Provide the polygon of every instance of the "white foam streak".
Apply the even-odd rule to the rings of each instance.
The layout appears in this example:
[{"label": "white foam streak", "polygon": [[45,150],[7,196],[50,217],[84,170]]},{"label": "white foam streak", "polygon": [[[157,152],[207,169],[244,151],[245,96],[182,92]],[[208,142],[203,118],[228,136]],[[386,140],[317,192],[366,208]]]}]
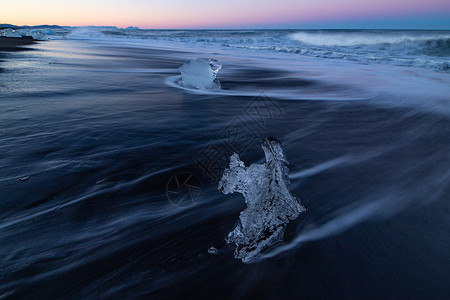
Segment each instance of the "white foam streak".
[{"label": "white foam streak", "polygon": [[341,165],[350,161],[350,157],[344,156],[343,157],[337,158],[318,165],[314,167],[298,172],[291,174],[290,177],[291,179],[295,179],[308,177],[317,174],[321,172],[337,166]]},{"label": "white foam streak", "polygon": [[[266,96],[286,100],[296,100],[329,101],[360,101],[367,100],[367,97],[363,97],[360,95],[353,95],[357,93],[345,92],[340,93],[334,92],[307,92],[309,91],[300,92],[297,90],[285,90],[283,91],[266,89],[263,91]],[[181,76],[170,76],[165,79],[165,84],[172,87],[184,90],[192,94],[226,96],[241,96],[256,97],[261,95],[262,91],[260,90],[236,90],[214,89],[201,89],[191,88],[182,84]]]},{"label": "white foam streak", "polygon": [[437,39],[446,39],[450,38],[450,35],[409,35],[405,34],[401,35],[373,34],[351,33],[344,34],[314,33],[298,32],[290,35],[291,39],[308,44],[318,46],[358,46],[384,44],[397,44],[407,42],[422,42],[431,41]]},{"label": "white foam streak", "polygon": [[[450,170],[443,168],[430,175],[412,189],[411,186],[397,187],[392,186],[378,191],[364,199],[359,200],[358,203],[346,206],[338,210],[323,223],[316,226],[313,224],[306,225],[294,239],[286,244],[276,248],[260,257],[262,259],[273,257],[290,250],[300,247],[303,243],[320,240],[340,234],[364,222],[378,220],[383,220],[391,217],[414,205],[425,205],[442,198],[447,189],[445,183],[450,179]],[[313,168],[295,174],[296,178],[309,176],[349,161],[345,156],[319,165]],[[361,160],[370,157],[374,157],[375,151],[373,153],[360,157]],[[409,172],[415,172],[416,168],[411,168]],[[383,152],[376,151],[380,154]]]},{"label": "white foam streak", "polygon": [[287,244],[276,248],[272,251],[261,256],[261,259],[273,257],[279,254],[300,246],[305,242],[309,242],[318,240],[339,234],[362,222],[385,214],[387,210],[386,207],[392,203],[393,198],[389,197],[387,198],[383,198],[377,201],[366,203],[358,207],[350,207],[343,210],[334,218],[318,227],[306,229],[297,236],[294,240]]}]

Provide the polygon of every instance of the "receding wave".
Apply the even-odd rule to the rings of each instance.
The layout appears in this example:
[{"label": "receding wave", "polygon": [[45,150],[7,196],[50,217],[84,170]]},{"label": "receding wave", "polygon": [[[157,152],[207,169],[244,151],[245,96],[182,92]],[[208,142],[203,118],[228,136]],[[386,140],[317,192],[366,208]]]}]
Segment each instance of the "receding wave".
[{"label": "receding wave", "polygon": [[65,38],[72,39],[87,39],[117,41],[132,40],[147,43],[151,40],[151,45],[169,46],[188,49],[210,47],[212,51],[231,48],[254,51],[267,51],[289,53],[331,59],[340,59],[353,61],[365,64],[375,63],[402,66],[409,66],[446,71],[450,70],[449,60],[450,54],[450,31],[393,31],[383,30],[345,31],[303,31],[281,30],[230,31],[210,30],[160,30],[122,29],[111,27],[80,27],[71,29]]},{"label": "receding wave", "polygon": [[[362,97],[360,93],[355,93],[348,90],[335,91],[337,90],[324,91],[320,89],[314,90],[310,89],[306,90],[296,89],[270,89],[266,88],[264,91],[264,95],[278,99],[291,100],[303,100],[326,101],[357,101],[366,100],[368,97]],[[176,88],[181,89],[193,94],[211,95],[232,96],[255,97],[260,96],[263,91],[260,89],[250,89],[245,87],[243,83],[241,88],[229,89],[197,89],[184,86],[180,84],[181,80],[181,76],[171,76],[166,78],[165,83],[169,86]]]}]

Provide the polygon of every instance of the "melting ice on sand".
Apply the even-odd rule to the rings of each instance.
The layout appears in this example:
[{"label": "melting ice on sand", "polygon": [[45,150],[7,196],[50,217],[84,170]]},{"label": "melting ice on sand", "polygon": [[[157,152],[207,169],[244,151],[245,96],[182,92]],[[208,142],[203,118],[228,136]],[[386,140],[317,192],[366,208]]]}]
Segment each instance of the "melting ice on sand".
[{"label": "melting ice on sand", "polygon": [[240,160],[239,155],[235,153],[231,156],[229,168],[225,170],[217,188],[225,194],[238,192],[244,195],[247,208],[241,212],[238,222],[233,231],[228,234],[227,243],[235,243],[237,247],[234,254],[235,258],[240,259],[245,263],[250,261],[256,256],[274,244],[282,240],[286,226],[290,220],[296,219],[300,213],[306,210],[299,199],[290,191],[290,181],[288,175],[287,161],[280,142],[274,138],[270,137],[262,140],[262,147],[265,154],[266,162],[262,164],[253,164],[248,167]]},{"label": "melting ice on sand", "polygon": [[181,85],[199,89],[220,89],[220,82],[216,78],[217,73],[218,73],[222,66],[220,62],[216,59],[196,58],[198,59],[192,59],[184,63],[179,69],[181,73],[182,79]]}]

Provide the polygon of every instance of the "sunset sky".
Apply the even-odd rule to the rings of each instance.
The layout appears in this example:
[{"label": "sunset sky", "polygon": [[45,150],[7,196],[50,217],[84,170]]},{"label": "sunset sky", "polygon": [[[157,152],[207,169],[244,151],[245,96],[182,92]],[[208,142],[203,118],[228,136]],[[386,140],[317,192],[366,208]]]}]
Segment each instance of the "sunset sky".
[{"label": "sunset sky", "polygon": [[143,28],[399,28],[450,29],[450,0],[371,0],[367,1],[355,0],[230,0],[223,1],[205,0],[167,0],[163,1],[141,0],[130,0],[126,1],[108,0],[15,0],[2,2],[0,13],[0,23],[9,23],[19,25],[32,25],[51,24],[77,26],[92,25],[112,25],[120,27],[135,26]]}]

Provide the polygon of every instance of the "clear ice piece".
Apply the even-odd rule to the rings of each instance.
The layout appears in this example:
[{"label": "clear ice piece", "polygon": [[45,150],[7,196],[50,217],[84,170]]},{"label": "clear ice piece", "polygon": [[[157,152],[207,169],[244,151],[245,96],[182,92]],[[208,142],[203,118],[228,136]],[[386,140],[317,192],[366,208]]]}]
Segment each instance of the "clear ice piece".
[{"label": "clear ice piece", "polygon": [[220,82],[216,78],[217,74],[222,67],[221,63],[216,59],[198,58],[189,60],[182,65],[179,69],[181,73],[182,79],[182,85],[198,89],[220,89]]},{"label": "clear ice piece", "polygon": [[217,255],[218,253],[218,249],[212,246],[208,249],[208,253],[213,255]]},{"label": "clear ice piece", "polygon": [[262,147],[265,154],[266,162],[262,164],[253,164],[248,167],[240,160],[239,155],[235,153],[231,156],[229,168],[225,169],[217,189],[225,194],[238,192],[244,195],[247,208],[240,213],[239,220],[233,231],[229,233],[226,239],[227,243],[235,243],[237,247],[234,253],[235,258],[240,259],[245,263],[249,262],[257,255],[283,239],[284,231],[289,221],[297,218],[300,213],[306,210],[299,199],[290,191],[290,181],[288,175],[287,161],[280,142],[271,136],[262,140]]}]

